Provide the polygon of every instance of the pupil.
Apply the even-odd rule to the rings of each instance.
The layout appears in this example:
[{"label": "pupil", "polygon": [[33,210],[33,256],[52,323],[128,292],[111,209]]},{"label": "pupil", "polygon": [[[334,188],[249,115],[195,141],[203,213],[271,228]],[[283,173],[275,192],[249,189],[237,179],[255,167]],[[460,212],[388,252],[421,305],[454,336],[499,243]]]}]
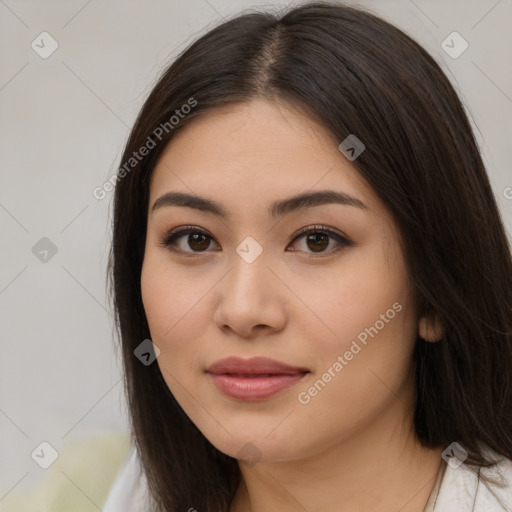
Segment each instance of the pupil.
[{"label": "pupil", "polygon": [[[319,233],[321,234],[313,234],[308,236],[307,238],[308,244],[309,249],[313,249],[313,248],[309,246],[309,242],[312,241],[316,244],[321,243],[320,239],[324,238],[323,239],[323,243],[324,242],[321,248],[320,249],[322,250],[326,248],[328,244],[327,239],[327,235],[323,234]],[[314,251],[317,252],[321,252],[319,251]]]},{"label": "pupil", "polygon": [[[209,245],[206,236],[202,234],[196,234],[198,233],[190,235],[189,236],[189,244],[191,248],[200,251],[207,249],[208,245]],[[199,240],[199,247],[197,246],[193,247],[195,246],[192,244],[198,243]],[[203,243],[201,245],[201,238],[202,236],[202,241]],[[192,240],[190,240],[190,237],[192,237]]]}]

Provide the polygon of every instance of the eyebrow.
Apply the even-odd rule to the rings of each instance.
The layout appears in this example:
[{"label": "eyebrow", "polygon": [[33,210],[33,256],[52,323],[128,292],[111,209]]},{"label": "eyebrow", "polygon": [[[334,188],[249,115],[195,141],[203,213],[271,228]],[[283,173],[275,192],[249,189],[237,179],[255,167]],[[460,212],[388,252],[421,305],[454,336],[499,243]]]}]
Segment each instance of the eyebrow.
[{"label": "eyebrow", "polygon": [[[285,215],[293,211],[301,210],[327,204],[339,204],[359,208],[368,211],[368,207],[360,200],[343,192],[331,190],[323,190],[321,191],[303,193],[281,200],[276,201],[271,204],[268,210],[269,214],[274,218]],[[165,207],[176,206],[180,206],[187,207],[210,213],[222,218],[226,219],[230,216],[223,206],[214,200],[200,196],[181,192],[167,192],[156,200],[153,205],[152,211]]]}]

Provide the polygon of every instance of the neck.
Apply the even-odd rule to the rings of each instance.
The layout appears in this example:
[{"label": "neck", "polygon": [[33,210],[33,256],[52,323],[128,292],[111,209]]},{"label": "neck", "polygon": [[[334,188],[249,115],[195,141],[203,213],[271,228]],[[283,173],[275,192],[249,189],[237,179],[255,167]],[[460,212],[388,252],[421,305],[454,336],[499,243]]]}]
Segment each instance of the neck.
[{"label": "neck", "polygon": [[303,512],[307,510],[320,510],[342,512],[351,512],[358,510],[385,512],[423,512],[433,488],[440,467],[442,448],[430,449],[421,446],[415,437],[411,425],[398,424],[393,419],[381,417],[377,425],[358,431],[334,444],[330,445],[320,453],[294,460],[271,462],[262,461],[252,466],[240,462],[241,483],[231,506],[231,512],[267,512],[272,509],[287,512]]}]

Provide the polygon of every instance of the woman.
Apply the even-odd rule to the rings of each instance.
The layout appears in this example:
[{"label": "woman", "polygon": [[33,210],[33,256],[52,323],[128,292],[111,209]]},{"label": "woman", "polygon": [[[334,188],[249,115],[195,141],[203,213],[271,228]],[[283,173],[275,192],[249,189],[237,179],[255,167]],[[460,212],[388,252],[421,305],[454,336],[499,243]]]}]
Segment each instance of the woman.
[{"label": "woman", "polygon": [[394,26],[363,10],[325,3],[309,3],[278,15],[255,13],[241,15],[218,26],[196,41],[166,70],[144,104],[126,145],[116,183],[110,268],[112,289],[122,348],[134,448],[102,510],[222,511],[241,512],[321,510],[342,512],[360,510],[420,512],[512,510],[512,255],[490,185],[464,109],[445,75],[425,50]]}]

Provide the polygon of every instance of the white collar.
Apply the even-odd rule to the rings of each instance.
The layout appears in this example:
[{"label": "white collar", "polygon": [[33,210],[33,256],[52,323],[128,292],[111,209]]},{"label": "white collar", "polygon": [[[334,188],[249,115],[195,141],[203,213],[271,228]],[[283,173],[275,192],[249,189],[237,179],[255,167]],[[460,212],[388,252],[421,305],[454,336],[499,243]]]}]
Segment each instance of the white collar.
[{"label": "white collar", "polygon": [[[512,461],[499,455],[489,448],[484,449],[484,455],[501,461],[493,468],[474,468],[465,463],[457,467],[447,464],[435,505],[434,512],[512,512]],[[494,485],[484,482],[478,475],[487,475],[504,484],[502,489]]]},{"label": "white collar", "polygon": [[140,462],[135,447],[132,446],[129,453],[118,474],[110,491],[106,501],[102,509],[103,512],[149,512],[147,499],[148,495],[147,482],[145,476],[142,471]]}]

